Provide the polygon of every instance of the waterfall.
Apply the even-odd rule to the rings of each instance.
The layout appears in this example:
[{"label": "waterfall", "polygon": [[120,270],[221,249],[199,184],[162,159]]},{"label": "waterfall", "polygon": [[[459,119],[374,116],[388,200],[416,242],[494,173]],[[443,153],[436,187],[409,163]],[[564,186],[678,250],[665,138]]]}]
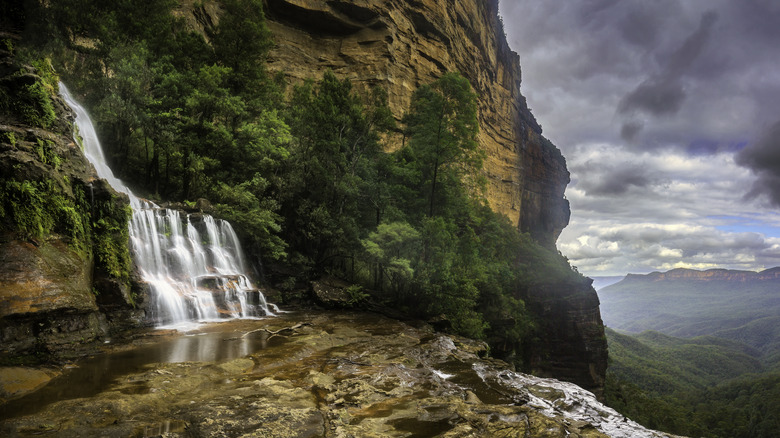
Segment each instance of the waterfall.
[{"label": "waterfall", "polygon": [[230,223],[205,214],[182,214],[176,210],[162,208],[151,202],[138,198],[109,168],[93,125],[85,109],[74,100],[64,84],[60,83],[60,94],[76,115],[75,121],[82,140],[84,153],[95,168],[99,177],[107,180],[114,190],[128,194],[133,212],[129,228],[131,248],[142,278],[151,288],[151,318],[157,326],[187,327],[190,323],[212,321],[224,318],[251,318],[272,314],[263,295],[248,278],[239,241]]}]

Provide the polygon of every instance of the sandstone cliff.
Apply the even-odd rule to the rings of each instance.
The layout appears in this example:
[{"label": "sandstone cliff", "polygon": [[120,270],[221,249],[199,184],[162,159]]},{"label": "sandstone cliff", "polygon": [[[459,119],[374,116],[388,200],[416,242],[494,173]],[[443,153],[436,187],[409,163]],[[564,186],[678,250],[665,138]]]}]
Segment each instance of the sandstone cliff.
[{"label": "sandstone cliff", "polygon": [[399,119],[409,105],[412,93],[418,86],[431,82],[447,71],[458,71],[468,78],[479,97],[480,145],[487,154],[485,172],[489,180],[488,201],[493,209],[504,214],[524,231],[551,247],[569,220],[569,206],[563,195],[569,176],[564,159],[558,150],[544,138],[520,91],[521,73],[517,55],[508,47],[498,15],[498,1],[413,1],[401,0],[377,1],[265,0],[267,17],[277,45],[269,60],[270,70],[283,72],[293,82],[319,76],[327,68],[357,84],[380,85],[388,90],[390,107]]},{"label": "sandstone cliff", "polygon": [[[111,268],[117,268],[122,247],[127,258],[120,262],[128,263],[127,220],[123,207],[127,202],[109,187],[105,181],[97,180],[93,169],[73,139],[72,112],[56,94],[56,76],[44,59],[35,66],[19,64],[12,55],[17,38],[14,33],[0,32],[4,44],[0,53],[0,226],[0,360],[4,354],[33,353],[39,355],[74,349],[76,345],[107,335],[111,327],[106,317],[130,310],[127,277],[119,279],[117,272],[110,272]],[[128,320],[126,314],[116,321]]]},{"label": "sandstone cliff", "polygon": [[[380,2],[369,0],[264,0],[267,15],[276,43],[269,60],[270,70],[284,73],[292,83],[319,76],[327,69],[364,86],[380,85],[388,90],[391,109],[399,120],[408,107],[414,90],[449,71],[459,71],[468,79],[478,95],[480,131],[478,140],[487,157],[484,168],[489,181],[487,196],[493,210],[501,213],[543,245],[553,249],[558,236],[569,220],[569,205],[563,194],[570,179],[564,158],[556,147],[542,136],[542,130],[532,115],[520,90],[521,74],[518,55],[509,49],[498,13],[498,0],[468,0],[389,0]],[[524,291],[523,298],[538,318],[543,340],[527,346],[525,365],[537,373],[569,380],[598,393],[603,385],[607,354],[606,345],[596,292],[586,282],[581,284],[547,284]],[[207,26],[210,21],[208,8],[204,7],[193,13],[193,25]]]}]

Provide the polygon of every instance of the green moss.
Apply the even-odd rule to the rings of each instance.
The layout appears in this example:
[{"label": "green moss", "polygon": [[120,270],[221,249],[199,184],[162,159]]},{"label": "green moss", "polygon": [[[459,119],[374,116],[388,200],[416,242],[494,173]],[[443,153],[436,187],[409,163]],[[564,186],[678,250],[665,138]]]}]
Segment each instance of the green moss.
[{"label": "green moss", "polygon": [[129,244],[129,231],[128,224],[132,211],[127,203],[112,195],[106,200],[97,202],[91,207],[85,196],[84,189],[77,185],[73,185],[73,196],[64,193],[53,180],[39,181],[21,181],[7,180],[0,183],[0,219],[24,238],[33,239],[44,239],[53,234],[59,234],[68,238],[70,247],[86,259],[91,251],[94,256],[96,268],[125,285],[129,285],[132,266]]},{"label": "green moss", "polygon": [[132,267],[129,245],[129,232],[128,223],[132,214],[130,206],[119,201],[114,195],[107,201],[97,202],[94,209],[92,227],[94,239],[93,250],[96,257],[96,266],[105,272],[111,277],[116,279],[125,284],[129,284],[130,274]]},{"label": "green moss", "polygon": [[56,120],[56,116],[52,96],[58,93],[59,78],[52,66],[51,61],[47,58],[40,58],[30,62],[35,69],[37,76],[31,75],[26,69],[21,68],[15,73],[4,80],[4,86],[0,86],[0,111],[12,114],[20,118],[21,122],[38,128],[50,129]]},{"label": "green moss", "polygon": [[32,126],[46,129],[50,128],[56,119],[56,115],[50,93],[41,81],[37,81],[32,84],[22,87],[17,92],[12,103],[12,108],[22,117],[22,121]]},{"label": "green moss", "polygon": [[2,141],[9,143],[12,147],[16,147],[16,141],[17,143],[16,137],[14,132],[10,132],[6,131],[7,132],[2,132],[0,135],[2,139]]},{"label": "green moss", "polygon": [[70,238],[70,245],[82,254],[86,251],[88,239],[87,227],[88,220],[85,210],[70,198],[51,180],[41,181],[22,181],[6,180],[0,186],[0,192],[3,200],[0,206],[0,218],[10,222],[20,234],[27,238],[44,238],[54,233],[59,233]]},{"label": "green moss", "polygon": [[53,166],[55,170],[59,171],[62,160],[56,153],[54,150],[54,144],[52,141],[38,138],[34,149],[39,158],[42,163]]},{"label": "green moss", "polygon": [[12,54],[14,53],[14,48],[13,41],[9,38],[3,38],[1,42],[3,48]]},{"label": "green moss", "polygon": [[35,69],[40,78],[41,78],[42,84],[50,95],[59,93],[59,76],[56,72],[52,64],[51,59],[47,58],[39,58],[31,61],[30,63]]}]

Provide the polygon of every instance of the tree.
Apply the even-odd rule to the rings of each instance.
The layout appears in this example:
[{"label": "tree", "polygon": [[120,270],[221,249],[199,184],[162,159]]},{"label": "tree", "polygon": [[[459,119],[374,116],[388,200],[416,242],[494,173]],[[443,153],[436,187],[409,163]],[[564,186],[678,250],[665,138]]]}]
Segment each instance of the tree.
[{"label": "tree", "polygon": [[388,127],[389,112],[384,94],[377,92],[366,95],[354,91],[349,79],[340,80],[329,70],[316,85],[312,82],[296,87],[286,117],[294,139],[284,171],[286,175],[280,192],[287,230],[299,230],[290,235],[291,248],[319,271],[326,266],[334,266],[336,259],[351,258],[360,248],[361,224],[369,222],[375,211],[369,204],[359,202],[369,196],[377,156],[381,153],[378,133]]},{"label": "tree", "polygon": [[[434,216],[436,204],[445,201],[439,199],[442,185],[451,190],[460,186],[461,182],[478,181],[477,171],[481,169],[483,154],[478,150],[476,138],[478,130],[476,98],[467,79],[457,73],[447,73],[432,84],[420,87],[413,95],[410,112],[403,118],[409,138],[409,147],[419,168],[422,186],[428,186],[428,216]],[[473,188],[478,188],[482,184],[476,183]]]},{"label": "tree", "polygon": [[375,287],[383,288],[383,278],[387,279],[397,299],[404,293],[408,283],[412,279],[414,272],[411,261],[418,257],[420,246],[420,233],[406,222],[394,222],[387,224],[380,224],[375,231],[370,233],[368,237],[361,241],[369,260],[377,265],[375,277]]},{"label": "tree", "polygon": [[231,78],[230,84],[233,91],[242,95],[252,95],[261,98],[259,102],[250,99],[256,104],[251,107],[262,107],[266,89],[268,85],[265,68],[265,58],[273,43],[270,30],[266,26],[261,0],[222,0],[221,4],[225,11],[212,37],[212,46],[220,64],[231,69],[234,73]]}]

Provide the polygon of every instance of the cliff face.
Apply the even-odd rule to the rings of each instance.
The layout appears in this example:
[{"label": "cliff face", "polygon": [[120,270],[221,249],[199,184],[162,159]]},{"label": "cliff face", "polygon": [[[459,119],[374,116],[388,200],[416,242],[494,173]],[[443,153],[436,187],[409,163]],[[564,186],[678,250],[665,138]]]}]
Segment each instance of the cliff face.
[{"label": "cliff face", "polygon": [[99,256],[97,246],[119,242],[127,250],[126,234],[109,230],[109,226],[128,227],[122,206],[128,204],[103,181],[97,179],[93,169],[73,139],[72,112],[56,93],[56,79],[45,61],[36,66],[24,65],[16,61],[11,50],[17,40],[13,33],[0,32],[0,37],[9,43],[0,50],[0,213],[0,358],[5,354],[45,354],[74,349],[75,345],[91,341],[108,333],[110,325],[106,317],[110,313],[130,309],[128,288],[105,270],[105,254]]},{"label": "cliff face", "polygon": [[598,297],[590,285],[589,279],[579,283],[573,282],[544,284],[527,292],[523,297],[529,309],[535,315],[542,339],[531,341],[524,350],[524,362],[529,372],[542,377],[550,377],[575,383],[593,392],[599,398],[603,397],[608,352]]},{"label": "cliff face", "polygon": [[[270,72],[282,72],[292,84],[319,77],[328,69],[360,86],[381,86],[388,91],[390,108],[399,121],[408,108],[413,92],[421,85],[429,83],[450,71],[458,71],[469,80],[477,95],[480,129],[478,140],[486,155],[484,170],[489,182],[487,197],[492,209],[507,216],[521,231],[527,232],[539,243],[553,250],[558,236],[569,220],[569,205],[563,194],[570,177],[560,150],[542,136],[542,130],[531,113],[520,90],[521,74],[518,55],[509,49],[498,14],[498,0],[384,0],[264,0],[266,16],[276,44],[268,59]],[[601,391],[607,363],[607,346],[599,311],[598,297],[589,284],[557,284],[550,282],[523,292],[522,297],[537,318],[542,338],[525,346],[524,365],[538,374],[569,380],[597,393]],[[193,28],[206,35],[219,19],[219,7],[209,1],[195,7],[184,2],[178,14]],[[399,147],[404,140],[396,133],[390,147]]]},{"label": "cliff face", "polygon": [[409,106],[412,94],[418,86],[429,83],[448,71],[459,71],[468,79],[479,97],[480,146],[486,152],[485,173],[489,180],[488,201],[494,210],[504,214],[523,231],[527,231],[537,240],[551,247],[569,220],[569,205],[562,195],[570,178],[563,158],[558,150],[541,136],[541,129],[530,112],[520,91],[521,73],[517,54],[509,50],[498,15],[498,1],[488,1],[411,1],[405,0],[371,1],[265,0],[267,17],[277,45],[269,60],[270,70],[282,72],[293,82],[319,76],[327,69],[358,84],[379,85],[388,90],[391,109],[399,120]]},{"label": "cliff face", "polygon": [[[563,195],[569,176],[564,159],[559,150],[541,135],[542,130],[529,110],[520,91],[521,75],[518,55],[509,49],[498,14],[498,0],[469,0],[390,0],[379,2],[368,0],[265,0],[267,17],[277,45],[270,55],[269,66],[272,71],[283,72],[293,83],[320,76],[327,68],[361,86],[379,85],[388,90],[390,107],[399,120],[409,106],[412,94],[418,86],[431,82],[447,71],[458,71],[468,79],[478,96],[480,130],[478,140],[487,157],[484,166],[489,182],[487,197],[492,209],[505,215],[520,229],[548,248],[554,248],[556,239],[569,220],[569,206]],[[596,293],[589,285],[551,285],[527,291],[523,297],[538,318],[544,340],[528,347],[526,365],[539,374],[566,379],[598,393],[603,385],[607,354]],[[208,13],[204,8],[195,17]],[[202,26],[209,20],[198,19]]]}]

